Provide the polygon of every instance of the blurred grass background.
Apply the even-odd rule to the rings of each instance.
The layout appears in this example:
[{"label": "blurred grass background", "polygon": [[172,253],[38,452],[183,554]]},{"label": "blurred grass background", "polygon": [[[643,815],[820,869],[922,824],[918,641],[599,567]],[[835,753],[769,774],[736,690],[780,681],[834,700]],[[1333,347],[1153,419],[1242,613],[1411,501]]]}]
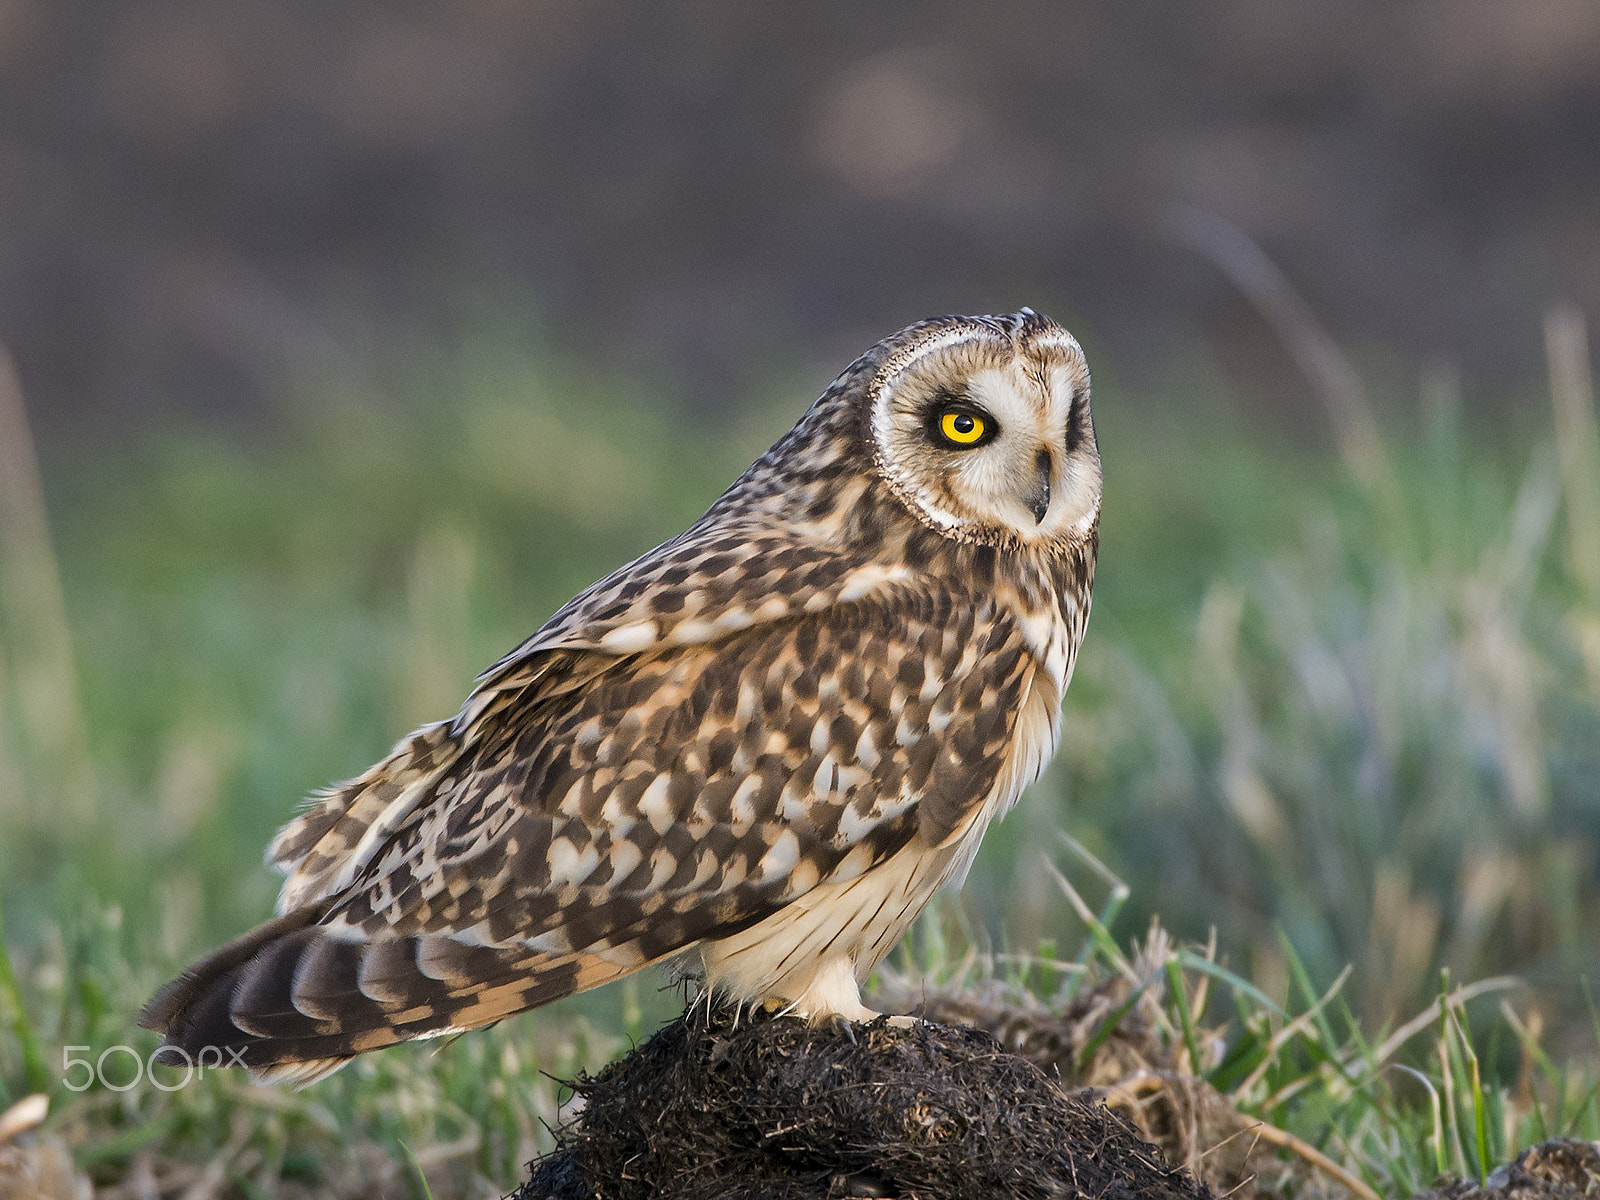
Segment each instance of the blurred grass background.
[{"label": "blurred grass background", "polygon": [[[130,1020],[151,989],[193,956],[266,916],[278,881],[260,862],[261,848],[309,789],[361,770],[412,725],[453,712],[477,672],[593,578],[680,529],[796,417],[823,380],[778,379],[737,418],[686,412],[641,380],[614,376],[494,333],[409,363],[403,390],[299,387],[270,444],[194,428],[86,446],[50,460],[43,489],[9,488],[1,543],[6,579],[0,661],[0,857],[6,941],[18,978],[0,1058],[10,1099],[42,1086],[62,1100],[86,1165],[123,1163],[142,1145],[251,1143],[322,1179],[339,1154],[359,1176],[378,1146],[416,1138],[437,1151],[469,1136],[486,1176],[508,1186],[558,1110],[547,1072],[592,1065],[675,1010],[680,996],[652,977],[574,999],[438,1053],[402,1047],[263,1118],[253,1089],[217,1078],[176,1105],[148,1088],[63,1093],[60,1046],[154,1045]],[[1457,979],[1520,973],[1550,1054],[1594,1055],[1581,981],[1594,973],[1600,903],[1600,607],[1592,536],[1600,454],[1580,321],[1568,310],[1551,316],[1555,384],[1530,394],[1514,422],[1474,423],[1444,376],[1391,401],[1381,476],[1254,424],[1203,359],[1173,377],[1167,396],[1132,395],[1107,363],[1094,394],[1108,487],[1094,615],[1066,707],[1064,748],[1047,776],[985,843],[966,891],[933,919],[981,951],[1030,953],[1084,934],[1054,874],[1068,830],[1130,885],[1123,935],[1158,915],[1179,938],[1217,937],[1223,960],[1279,1005],[1355,966],[1341,1000],[1366,1030],[1388,1030],[1436,996],[1441,968]],[[25,445],[12,442],[13,481],[31,477]]]},{"label": "blurred grass background", "polygon": [[[1013,819],[990,836],[967,892],[977,926],[1031,944],[1064,914],[1041,864],[1058,829],[1073,830],[1181,935],[1203,939],[1212,925],[1241,960],[1271,973],[1279,925],[1322,979],[1349,962],[1367,964],[1363,1011],[1384,1020],[1430,990],[1439,965],[1467,975],[1513,969],[1570,981],[1592,966],[1600,780],[1600,662],[1593,569],[1570,499],[1600,486],[1581,457],[1564,478],[1548,398],[1515,430],[1472,429],[1447,381],[1433,379],[1392,431],[1393,493],[1374,494],[1328,457],[1253,427],[1201,362],[1182,380],[1183,404],[1127,396],[1109,367],[1095,394],[1109,486],[1093,625],[1068,702],[1062,757]],[[586,583],[687,525],[802,409],[819,382],[786,381],[735,419],[685,413],[647,387],[487,338],[418,364],[403,396],[308,388],[294,397],[270,451],[215,431],[136,438],[53,463],[47,500],[59,559],[9,546],[3,761],[7,930],[25,946],[76,905],[117,904],[140,951],[167,964],[249,925],[269,909],[276,882],[257,855],[303,794],[362,769],[412,726],[454,712],[477,673]]]}]

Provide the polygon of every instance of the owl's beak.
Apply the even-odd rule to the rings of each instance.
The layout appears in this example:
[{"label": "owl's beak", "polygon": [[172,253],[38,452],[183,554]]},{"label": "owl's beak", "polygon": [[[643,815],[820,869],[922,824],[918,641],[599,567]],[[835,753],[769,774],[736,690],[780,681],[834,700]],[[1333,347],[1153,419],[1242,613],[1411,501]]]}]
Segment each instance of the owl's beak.
[{"label": "owl's beak", "polygon": [[1035,456],[1036,474],[1033,486],[1023,498],[1024,502],[1030,509],[1037,524],[1041,524],[1048,511],[1051,495],[1052,460],[1049,451],[1041,449]]}]

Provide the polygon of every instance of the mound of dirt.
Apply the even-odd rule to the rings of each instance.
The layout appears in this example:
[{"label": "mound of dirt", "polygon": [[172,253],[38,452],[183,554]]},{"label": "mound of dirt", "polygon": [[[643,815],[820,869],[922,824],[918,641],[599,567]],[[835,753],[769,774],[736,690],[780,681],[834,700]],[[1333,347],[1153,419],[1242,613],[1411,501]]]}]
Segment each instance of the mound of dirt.
[{"label": "mound of dirt", "polygon": [[[981,1029],[993,1035],[1005,1050],[1031,1061],[1080,1102],[1106,1105],[1130,1122],[1137,1134],[1158,1149],[1165,1161],[1183,1165],[1197,1180],[1233,1200],[1255,1200],[1262,1195],[1292,1195],[1305,1200],[1349,1193],[1318,1176],[1303,1160],[1284,1155],[1279,1144],[1262,1136],[1262,1123],[1242,1113],[1189,1067],[1182,1041],[1175,1042],[1157,1021],[1163,994],[1159,987],[1145,989],[1137,997],[1125,976],[1113,976],[1078,987],[1069,1001],[1046,1002],[992,980],[952,990],[901,987],[887,998],[891,1006],[910,1007],[927,1020]],[[1222,1049],[1214,1031],[1201,1030],[1201,1043]],[[1094,1037],[1100,1039],[1092,1054],[1084,1055]]]},{"label": "mound of dirt", "polygon": [[849,1196],[941,1197],[1083,1197],[1098,1200],[1207,1200],[1210,1192],[1167,1163],[1120,1118],[1105,1108],[1070,1097],[1039,1069],[979,1030],[930,1024],[809,1027],[796,1019],[713,1012],[697,1007],[618,1062],[572,1084],[584,1103],[577,1118],[557,1133],[558,1151],[532,1165],[532,1176],[514,1200],[627,1200],[650,1197],[788,1200]]}]

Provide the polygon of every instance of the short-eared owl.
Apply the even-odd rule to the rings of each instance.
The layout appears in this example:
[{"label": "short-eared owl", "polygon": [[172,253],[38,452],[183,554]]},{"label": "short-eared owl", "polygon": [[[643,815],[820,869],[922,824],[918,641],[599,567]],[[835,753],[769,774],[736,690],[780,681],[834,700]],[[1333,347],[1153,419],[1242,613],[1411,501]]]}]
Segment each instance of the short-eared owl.
[{"label": "short-eared owl", "polygon": [[707,990],[735,1001],[778,1001],[806,1017],[868,1018],[857,989],[941,884],[963,877],[989,821],[1005,813],[1054,752],[1061,704],[1088,615],[1102,490],[1085,360],[1073,337],[1026,308],[1013,316],[924,320],[868,350],[691,528],[588,588],[482,677],[457,717],[417,730],[367,773],[330,791],[275,838],[268,860],[287,873],[275,919],[211,954],[162,991],[141,1017],[178,1052],[213,1047],[271,1079],[308,1082],[370,1048],[481,1026],[697,947]]}]

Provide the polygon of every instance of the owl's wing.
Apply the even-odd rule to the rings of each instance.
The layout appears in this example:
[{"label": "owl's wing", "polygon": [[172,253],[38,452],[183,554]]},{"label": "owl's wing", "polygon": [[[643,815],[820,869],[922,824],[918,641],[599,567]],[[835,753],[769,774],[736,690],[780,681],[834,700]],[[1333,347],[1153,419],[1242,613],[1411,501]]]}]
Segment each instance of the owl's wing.
[{"label": "owl's wing", "polygon": [[330,790],[281,831],[268,850],[267,860],[288,874],[277,905],[282,914],[345,890],[402,823],[428,804],[448,772],[487,733],[502,727],[513,708],[526,712],[534,701],[579,693],[599,677],[650,654],[718,643],[741,632],[888,593],[912,578],[908,567],[855,563],[830,546],[810,544],[769,527],[712,522],[708,519],[589,587],[556,613],[541,629],[482,675],[477,687],[455,719],[426,726],[399,742],[387,757],[359,777]]},{"label": "owl's wing", "polygon": [[[706,641],[661,639],[629,654],[549,646],[515,664],[535,677],[521,688],[503,689],[458,735],[460,748],[401,817],[375,823],[388,831],[365,850],[347,885],[317,895],[303,924],[288,914],[264,943],[219,951],[226,978],[203,988],[199,978],[152,1014],[174,1044],[243,1042],[249,1064],[312,1075],[359,1051],[410,1038],[475,1026],[629,972],[706,938],[724,937],[763,918],[819,883],[858,875],[916,836],[935,846],[959,835],[996,784],[1034,661],[1010,619],[989,598],[883,580],[868,588],[845,570],[829,604],[799,606]],[[408,783],[399,781],[393,802],[404,806]]]}]

